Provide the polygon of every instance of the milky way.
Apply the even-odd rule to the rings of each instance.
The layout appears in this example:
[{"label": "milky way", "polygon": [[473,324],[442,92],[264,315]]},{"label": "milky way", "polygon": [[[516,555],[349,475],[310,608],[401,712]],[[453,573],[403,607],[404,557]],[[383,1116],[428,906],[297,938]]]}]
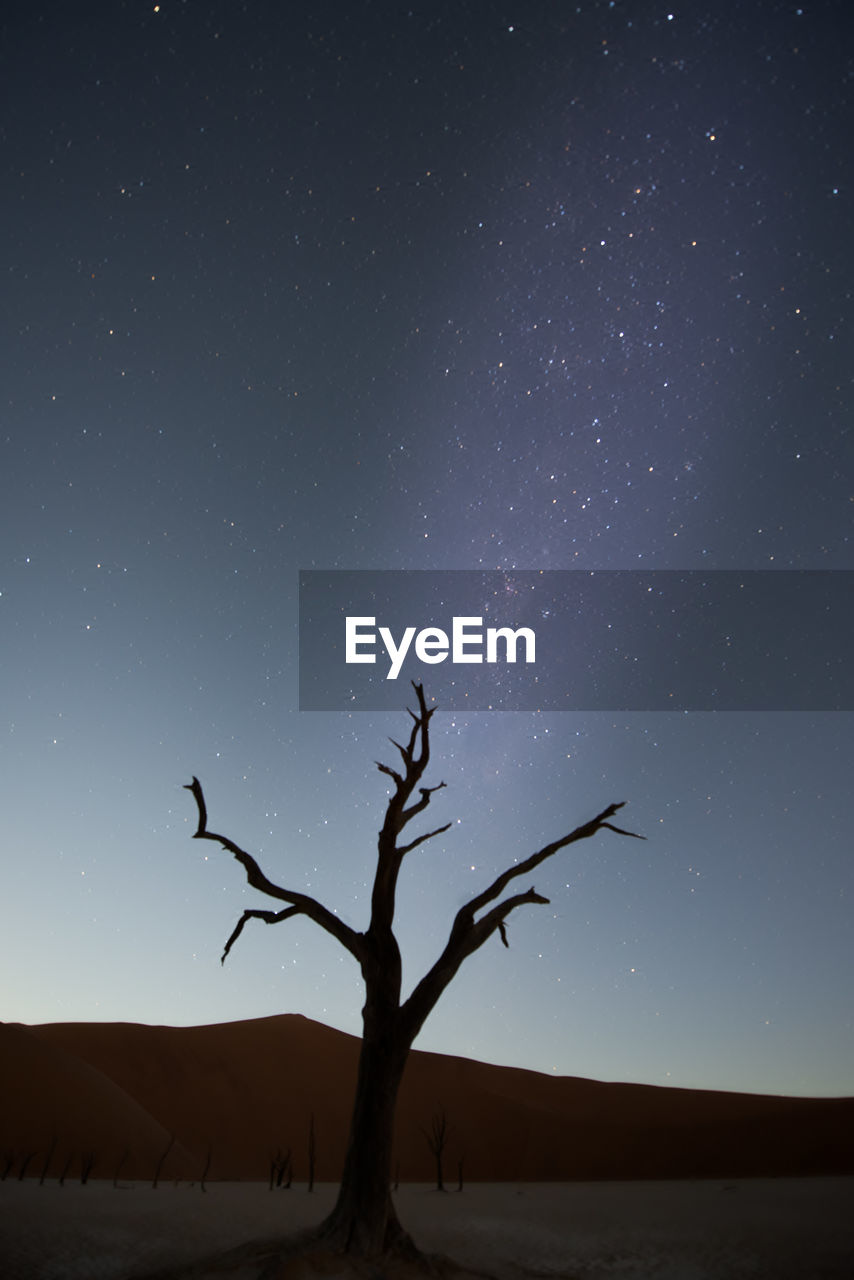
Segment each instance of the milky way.
[{"label": "milky way", "polygon": [[[359,928],[365,924],[375,839],[388,789],[375,767],[405,722],[403,686],[398,713],[298,712],[297,582],[299,569],[850,570],[851,566],[851,18],[846,4],[658,7],[650,3],[363,5],[203,5],[170,1],[15,12],[4,25],[2,416],[0,431],[5,953],[1,1017],[25,1022],[114,1019],[186,1024],[296,1011],[357,1032],[362,988],[352,960],[304,921],[247,929],[223,969],[219,952],[244,906],[260,904],[226,854],[200,853],[184,782],[201,777],[215,826],[257,853],[271,878],[318,895]],[[411,858],[398,914],[410,983],[442,947],[455,908],[505,867],[617,799],[646,844],[602,838],[539,870],[536,886],[552,903],[515,913],[509,943],[471,959],[421,1034],[419,1046],[568,1074],[717,1088],[814,1094],[854,1092],[851,1004],[850,712],[625,712],[440,712],[434,718],[435,814],[451,831]]]}]

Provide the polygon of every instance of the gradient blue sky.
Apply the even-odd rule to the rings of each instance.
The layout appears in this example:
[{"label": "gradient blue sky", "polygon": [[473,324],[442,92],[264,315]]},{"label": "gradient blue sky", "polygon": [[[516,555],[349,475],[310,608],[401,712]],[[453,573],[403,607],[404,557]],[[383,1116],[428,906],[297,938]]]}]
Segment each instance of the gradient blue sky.
[{"label": "gradient blue sky", "polygon": [[[360,925],[387,788],[373,763],[404,730],[404,685],[399,715],[297,711],[298,569],[848,569],[852,567],[851,80],[849,5],[592,3],[231,5],[123,3],[21,7],[4,16],[0,52],[3,243],[0,603],[4,923],[0,1015],[6,1021],[124,1020],[186,1025],[296,1011],[358,1033],[362,986],[353,960],[304,921],[248,928],[223,969],[220,950],[244,906],[261,904],[229,857],[193,841],[195,806],[182,787],[194,772],[204,783],[212,824],[256,854],[273,880],[315,894]],[[398,920],[411,982],[442,948],[454,909],[504,867],[618,799],[645,845],[606,834],[550,862],[534,879],[553,904],[514,914],[508,952],[497,942],[471,959],[424,1028],[418,1046],[595,1079],[799,1094],[854,1094],[850,713],[436,713],[432,781],[446,780],[430,811],[452,831],[413,855],[403,877]]]}]

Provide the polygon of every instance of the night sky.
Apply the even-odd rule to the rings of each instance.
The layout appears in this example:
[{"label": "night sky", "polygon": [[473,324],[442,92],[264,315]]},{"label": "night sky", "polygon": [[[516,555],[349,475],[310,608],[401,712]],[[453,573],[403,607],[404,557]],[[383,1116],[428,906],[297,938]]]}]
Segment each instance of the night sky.
[{"label": "night sky", "polygon": [[[306,920],[248,927],[223,968],[218,957],[243,908],[267,905],[229,856],[191,838],[197,815],[183,784],[200,776],[213,826],[254,852],[272,880],[316,895],[361,929],[389,780],[374,768],[406,728],[404,680],[398,713],[298,711],[298,570],[312,569],[852,569],[852,123],[852,17],[849,3],[659,3],[226,3],[113,1],[7,7],[0,35],[3,295],[0,310],[0,667],[3,805],[1,1018],[22,1022],[116,1020],[189,1025],[296,1011],[358,1034],[363,987],[354,960]],[[540,867],[532,882],[552,903],[513,913],[507,952],[496,938],[467,963],[424,1028],[416,1046],[564,1074],[672,1085],[813,1095],[854,1093],[850,712],[593,713],[440,712],[434,716],[431,825],[455,824],[405,865],[397,914],[410,986],[443,946],[454,911],[501,870],[616,800],[644,843],[604,833]]]}]

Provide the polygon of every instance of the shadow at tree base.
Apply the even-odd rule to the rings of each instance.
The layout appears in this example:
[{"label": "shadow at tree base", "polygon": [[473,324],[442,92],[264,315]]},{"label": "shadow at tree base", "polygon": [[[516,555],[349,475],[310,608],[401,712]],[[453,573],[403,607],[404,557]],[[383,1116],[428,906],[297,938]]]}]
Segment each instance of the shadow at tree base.
[{"label": "shadow at tree base", "polygon": [[466,1267],[443,1255],[419,1251],[410,1241],[410,1247],[375,1258],[361,1257],[335,1249],[312,1232],[285,1239],[251,1242],[191,1264],[147,1274],[137,1280],[458,1280],[496,1280],[491,1273]]}]

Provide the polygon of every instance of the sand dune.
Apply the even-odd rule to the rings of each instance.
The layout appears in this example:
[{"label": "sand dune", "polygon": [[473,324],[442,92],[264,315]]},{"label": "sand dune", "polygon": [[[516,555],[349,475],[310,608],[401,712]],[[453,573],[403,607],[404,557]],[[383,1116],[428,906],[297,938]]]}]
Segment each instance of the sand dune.
[{"label": "sand dune", "polygon": [[[0,1023],[0,1156],[4,1172],[19,1173],[25,1162],[27,1176],[80,1176],[82,1163],[92,1161],[92,1177],[112,1176],[117,1169],[130,1173],[133,1166],[153,1171],[170,1140],[170,1134],[149,1109],[113,1078],[63,1044],[45,1041],[30,1028]],[[179,1140],[173,1147],[176,1160],[191,1161],[190,1153]]]},{"label": "sand dune", "polygon": [[[27,1027],[0,1024],[0,1147],[13,1178],[29,1153],[28,1175],[57,1177],[73,1153],[94,1152],[98,1160],[92,1176],[112,1179],[122,1157],[121,1178],[150,1179],[171,1137],[174,1143],[162,1168],[163,1178],[198,1180],[210,1156],[209,1179],[267,1179],[272,1155],[291,1148],[295,1179],[306,1179],[309,1118],[315,1116],[317,1180],[334,1181],[340,1173],[359,1048],[359,1040],[295,1014],[219,1025],[183,1028],[117,1023],[61,1023]],[[423,1131],[440,1109],[449,1121],[444,1176],[454,1186],[461,1158],[466,1180],[494,1181],[830,1175],[854,1172],[854,1099],[798,1099],[672,1089],[561,1078],[415,1050],[408,1065],[398,1108],[397,1159],[404,1182],[431,1179],[432,1160]]]}]

